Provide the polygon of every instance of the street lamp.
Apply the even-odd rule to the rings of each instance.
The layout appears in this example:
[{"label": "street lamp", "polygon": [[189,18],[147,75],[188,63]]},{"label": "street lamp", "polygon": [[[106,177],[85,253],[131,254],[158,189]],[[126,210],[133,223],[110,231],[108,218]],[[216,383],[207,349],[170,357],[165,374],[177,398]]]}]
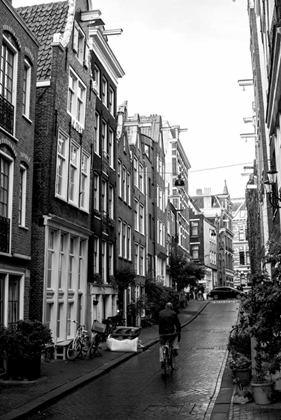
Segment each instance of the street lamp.
[{"label": "street lamp", "polygon": [[277,175],[278,171],[271,167],[271,170],[267,172],[268,176],[268,178],[264,183],[265,188],[268,195],[269,201],[272,207],[276,209],[277,209],[281,208],[279,204],[280,201],[281,203],[281,193],[277,194],[275,193],[277,186]]}]

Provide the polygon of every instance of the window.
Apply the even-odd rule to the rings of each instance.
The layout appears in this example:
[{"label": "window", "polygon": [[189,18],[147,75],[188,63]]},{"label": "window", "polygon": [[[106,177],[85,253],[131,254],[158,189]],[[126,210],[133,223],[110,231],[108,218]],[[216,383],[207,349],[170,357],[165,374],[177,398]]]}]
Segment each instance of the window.
[{"label": "window", "polygon": [[127,249],[128,259],[130,262],[132,258],[131,249],[131,227],[129,226],[127,226]]},{"label": "window", "polygon": [[59,259],[59,263],[58,282],[58,287],[61,288],[62,286],[63,273],[63,269],[65,266],[65,242],[65,236],[62,232],[60,238],[60,248]]},{"label": "window", "polygon": [[115,93],[114,91],[110,86],[109,91],[109,107],[108,107],[111,114],[114,116],[114,107]]},{"label": "window", "polygon": [[12,325],[16,323],[19,319],[19,315],[20,293],[20,278],[17,276],[10,276],[9,280],[8,299],[8,325]]},{"label": "window", "polygon": [[114,189],[112,185],[109,185],[109,201],[108,205],[109,207],[108,209],[109,213],[109,217],[112,219],[114,219]]},{"label": "window", "polygon": [[108,86],[107,81],[105,77],[103,77],[102,80],[102,90],[101,95],[102,93],[101,100],[102,98],[102,102],[107,108],[108,103],[107,102],[107,92]]},{"label": "window", "polygon": [[98,273],[99,271],[99,238],[95,237],[94,236],[93,251],[93,269],[94,273]]},{"label": "window", "polygon": [[120,219],[118,219],[118,236],[119,252],[119,257],[122,257],[122,250],[123,252],[122,245],[122,220]]},{"label": "window", "polygon": [[114,245],[111,243],[109,243],[108,246],[108,257],[109,271],[109,275],[113,275],[114,273],[114,268],[113,264],[114,260]]},{"label": "window", "polygon": [[192,258],[195,259],[199,259],[199,246],[197,245],[193,245],[192,247],[191,245],[192,254]]},{"label": "window", "polygon": [[70,237],[69,254],[69,260],[68,279],[68,289],[72,289],[73,287],[74,266],[75,250],[75,239],[74,237]]},{"label": "window", "polygon": [[198,236],[199,234],[199,223],[197,222],[191,222],[191,236]]},{"label": "window", "polygon": [[20,172],[19,193],[19,205],[18,218],[18,222],[20,226],[25,226],[26,214],[26,195],[27,175],[27,169],[22,165],[20,165]]},{"label": "window", "polygon": [[74,28],[73,45],[73,49],[79,61],[83,64],[84,59],[85,41],[85,36],[83,32],[76,22],[75,23]]},{"label": "window", "polygon": [[139,188],[141,192],[144,192],[144,180],[143,171],[143,167],[140,163],[139,165]]},{"label": "window", "polygon": [[134,265],[135,272],[138,276],[139,274],[139,248],[138,244],[135,244],[135,248]]},{"label": "window", "polygon": [[127,170],[125,166],[123,166],[122,171],[122,196],[125,203],[127,199],[126,198],[127,189],[126,186],[126,178]]},{"label": "window", "polygon": [[48,251],[47,270],[47,288],[51,288],[52,286],[53,269],[54,251],[54,246],[55,238],[54,240],[55,232],[51,230],[50,230],[48,238]]},{"label": "window", "polygon": [[102,250],[101,261],[102,265],[101,270],[102,278],[107,284],[107,253],[106,242],[104,241],[102,241]]},{"label": "window", "polygon": [[245,265],[245,255],[244,251],[240,251],[239,254],[239,264],[241,265]]},{"label": "window", "polygon": [[85,211],[89,212],[90,174],[90,155],[75,142],[71,140],[70,151],[69,153],[69,138],[59,130],[57,150],[57,162],[56,185],[56,196]]},{"label": "window", "polygon": [[140,233],[144,234],[144,207],[141,203],[139,206],[139,229]]},{"label": "window", "polygon": [[27,60],[24,60],[23,81],[23,89],[22,108],[22,112],[28,119],[30,116],[30,103],[31,83],[31,66]]},{"label": "window", "polygon": [[131,205],[131,175],[128,171],[127,173],[127,202],[130,207]]},{"label": "window", "polygon": [[68,100],[68,104],[67,109],[69,113],[73,119],[72,123],[75,123],[75,128],[77,121],[82,129],[83,129],[85,124],[85,119],[86,97],[86,87],[81,80],[76,74],[73,70],[70,70],[69,79]]},{"label": "window", "polygon": [[127,256],[126,248],[127,246],[126,238],[127,230],[127,225],[124,221],[123,223],[122,238],[122,245],[123,249],[122,252],[123,258],[125,258],[126,260]]},{"label": "window", "polygon": [[99,97],[100,95],[100,71],[98,67],[96,65],[94,68],[94,78],[96,85],[96,90],[98,94]]},{"label": "window", "polygon": [[114,137],[113,132],[110,128],[109,130],[109,135],[108,148],[109,160],[109,164],[111,168],[114,168]]},{"label": "window", "polygon": [[79,176],[79,169],[80,153],[80,149],[78,145],[72,141],[71,145],[70,156],[70,165],[69,172],[70,170],[69,179],[69,201],[74,203],[74,204],[78,205],[78,190],[79,182],[78,184]]},{"label": "window", "polygon": [[99,155],[100,153],[100,144],[99,146],[100,138],[100,116],[96,111],[95,115],[95,119],[94,134],[94,152]]},{"label": "window", "polygon": [[138,163],[137,158],[134,157],[134,185],[138,187]]},{"label": "window", "polygon": [[143,276],[145,275],[144,258],[144,249],[141,245],[139,248],[139,273],[142,277]]},{"label": "window", "polygon": [[84,256],[86,251],[85,250],[86,242],[83,238],[82,241],[80,238],[79,247],[79,256],[78,275],[78,290],[81,289],[82,282],[83,278],[84,268]]},{"label": "window", "polygon": [[102,206],[102,210],[106,215],[108,210],[107,193],[107,183],[104,181],[102,181],[102,188],[101,195],[102,200],[101,204]]},{"label": "window", "polygon": [[104,157],[108,158],[107,141],[107,124],[103,119],[102,124],[102,134],[101,132],[102,138],[102,149],[103,157]]},{"label": "window", "polygon": [[239,241],[244,241],[245,239],[245,230],[244,229],[240,229],[239,232]]},{"label": "window", "polygon": [[13,167],[14,167],[12,159],[8,156],[0,153],[0,175],[1,179],[0,184],[0,214],[1,218],[0,239],[0,252],[9,253],[10,247],[10,230],[12,215],[13,183]]},{"label": "window", "polygon": [[134,200],[134,227],[137,232],[139,229],[139,202],[136,200]]},{"label": "window", "polygon": [[56,186],[56,194],[62,198],[66,200],[67,198],[67,188],[68,166],[68,151],[69,139],[60,132],[59,133],[58,137],[57,156],[57,163]]},{"label": "window", "polygon": [[121,161],[118,161],[118,196],[122,198],[122,165]]},{"label": "window", "polygon": [[98,211],[100,210],[99,201],[99,176],[96,174],[94,174],[93,179],[93,188],[94,192],[93,195],[93,205],[94,209]]},{"label": "window", "polygon": [[90,210],[89,209],[89,200],[90,178],[90,156],[86,154],[83,151],[82,155],[81,164],[81,176],[80,197],[80,208],[85,210],[86,211]]},{"label": "window", "polygon": [[16,99],[15,95],[17,78],[16,76],[17,62],[17,51],[11,36],[9,35],[3,35],[3,41],[1,51],[0,78],[0,100],[2,111],[1,110],[0,126],[8,132],[13,134],[14,118],[14,108]]}]

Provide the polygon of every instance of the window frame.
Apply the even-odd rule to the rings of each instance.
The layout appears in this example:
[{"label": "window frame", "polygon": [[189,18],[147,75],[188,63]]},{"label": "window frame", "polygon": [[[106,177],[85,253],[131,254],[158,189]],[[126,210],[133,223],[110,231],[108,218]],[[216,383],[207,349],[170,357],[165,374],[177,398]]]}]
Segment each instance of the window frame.
[{"label": "window frame", "polygon": [[[31,95],[31,75],[32,67],[28,60],[24,58],[24,66],[23,73],[24,71],[23,84],[23,93],[22,110],[22,114],[28,119],[30,119],[30,115]],[[26,78],[25,76],[26,73]]]},{"label": "window frame", "polygon": [[76,72],[70,67],[69,70],[68,98],[67,103],[67,113],[71,116],[72,120],[72,125],[74,122],[76,126],[78,124],[83,130],[85,127],[86,103],[87,93],[87,88],[86,86]]},{"label": "window frame", "polygon": [[19,207],[18,220],[19,226],[26,227],[26,208],[27,188],[27,169],[24,165],[20,164],[20,172],[19,193]]}]

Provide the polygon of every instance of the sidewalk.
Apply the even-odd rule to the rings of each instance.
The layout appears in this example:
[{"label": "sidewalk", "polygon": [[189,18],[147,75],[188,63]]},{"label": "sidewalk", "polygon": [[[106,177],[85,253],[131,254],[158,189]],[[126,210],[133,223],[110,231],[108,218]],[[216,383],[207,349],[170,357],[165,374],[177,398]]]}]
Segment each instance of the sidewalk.
[{"label": "sidewalk", "polygon": [[[65,361],[57,360],[42,364],[42,377],[33,382],[13,384],[6,382],[0,381],[0,420],[22,419],[31,414],[43,409],[46,405],[80,386],[103,374],[110,369],[136,355],[135,353],[121,353],[105,351],[105,343],[101,352],[103,356],[89,360]],[[210,413],[205,419],[212,420],[281,420],[281,403],[276,403],[269,406],[258,406],[252,402],[244,405],[233,405],[232,401],[235,388],[232,382],[232,374],[227,365],[227,351],[225,361],[218,379],[217,390],[214,403],[210,406]],[[186,308],[181,310],[179,318],[183,326],[191,322],[204,308],[209,302],[192,300]],[[145,350],[158,341],[158,325],[153,325],[152,327],[144,328],[141,333],[140,338]]]}]

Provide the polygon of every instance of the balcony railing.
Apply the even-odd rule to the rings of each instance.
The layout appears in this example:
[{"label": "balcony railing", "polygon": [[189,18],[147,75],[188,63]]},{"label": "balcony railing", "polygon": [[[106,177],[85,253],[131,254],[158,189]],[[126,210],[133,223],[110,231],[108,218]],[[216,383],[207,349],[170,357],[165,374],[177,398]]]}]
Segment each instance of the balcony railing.
[{"label": "balcony railing", "polygon": [[13,134],[14,116],[14,106],[9,102],[1,95],[0,96],[0,127],[1,127],[11,134]]},{"label": "balcony railing", "polygon": [[7,253],[9,253],[9,247],[10,229],[10,219],[2,216],[0,216],[0,252]]}]

